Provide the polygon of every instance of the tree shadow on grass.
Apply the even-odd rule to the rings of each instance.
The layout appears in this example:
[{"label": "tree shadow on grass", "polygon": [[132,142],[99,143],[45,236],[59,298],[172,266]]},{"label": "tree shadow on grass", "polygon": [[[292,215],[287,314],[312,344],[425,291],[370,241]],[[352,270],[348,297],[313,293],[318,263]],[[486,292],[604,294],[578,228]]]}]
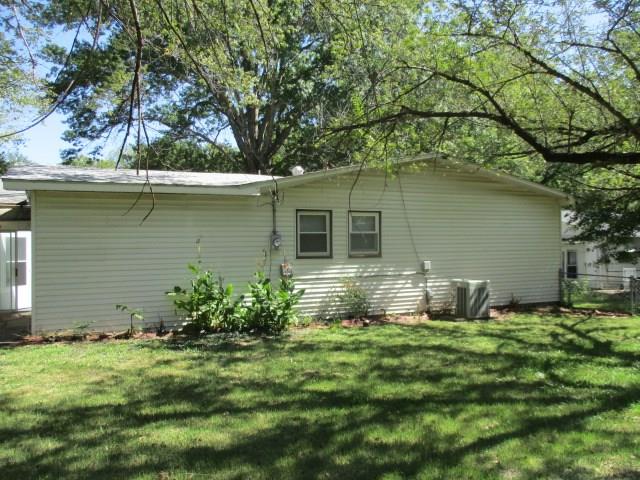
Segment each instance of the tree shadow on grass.
[{"label": "tree shadow on grass", "polygon": [[[579,435],[592,419],[621,412],[640,399],[639,383],[622,386],[604,382],[594,385],[574,381],[564,372],[590,359],[604,358],[622,368],[630,368],[639,355],[617,351],[614,344],[587,331],[582,323],[559,323],[541,337],[533,333],[527,336],[521,327],[466,331],[419,326],[383,327],[350,332],[328,332],[303,338],[283,338],[191,345],[143,343],[138,350],[172,350],[150,369],[140,372],[138,382],[123,389],[116,377],[98,387],[122,389],[123,401],[76,407],[52,407],[31,426],[0,429],[0,442],[26,452],[23,458],[10,459],[2,468],[9,478],[43,477],[54,478],[112,478],[191,472],[223,478],[378,478],[388,474],[437,478],[484,477],[502,473],[501,463],[486,464],[485,456],[497,455],[496,449],[504,448],[512,467],[527,473],[527,463],[522,461],[522,442],[544,461],[532,475],[584,478],[594,473],[576,464],[587,455],[606,455],[611,444],[623,450],[638,441],[624,431],[601,431],[595,443]],[[15,394],[2,399],[0,407],[6,414],[27,415]],[[560,438],[567,444],[561,456],[546,452],[546,438]],[[39,450],[34,439],[55,441],[56,447]],[[540,370],[542,378],[520,375],[521,371]],[[110,453],[99,453],[106,443],[113,448]],[[552,362],[546,356],[550,351],[559,354]],[[597,441],[605,439],[609,447],[600,447]]]}]

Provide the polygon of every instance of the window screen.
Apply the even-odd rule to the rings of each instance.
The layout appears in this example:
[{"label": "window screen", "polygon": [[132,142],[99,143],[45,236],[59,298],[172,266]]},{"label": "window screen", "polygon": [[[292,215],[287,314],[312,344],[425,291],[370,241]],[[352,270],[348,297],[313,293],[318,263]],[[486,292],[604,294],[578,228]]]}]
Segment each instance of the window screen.
[{"label": "window screen", "polygon": [[359,212],[353,211],[349,213],[349,256],[378,256],[381,254],[380,221],[380,212]]},{"label": "window screen", "polygon": [[331,257],[331,211],[321,211],[299,210],[297,213],[297,257]]}]

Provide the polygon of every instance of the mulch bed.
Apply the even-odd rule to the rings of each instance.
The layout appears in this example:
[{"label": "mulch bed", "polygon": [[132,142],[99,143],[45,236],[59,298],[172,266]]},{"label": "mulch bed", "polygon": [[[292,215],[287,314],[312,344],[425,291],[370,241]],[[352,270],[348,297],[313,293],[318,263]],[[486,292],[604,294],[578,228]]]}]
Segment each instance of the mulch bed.
[{"label": "mulch bed", "polygon": [[426,314],[419,315],[382,315],[351,319],[347,319],[340,321],[340,325],[345,328],[364,327],[368,327],[374,325],[394,324],[399,325],[417,325],[430,320],[430,317]]},{"label": "mulch bed", "polygon": [[0,346],[11,347],[9,346],[38,345],[56,343],[91,342],[109,341],[131,339],[143,339],[170,338],[174,333],[168,332],[160,334],[155,332],[136,332],[132,334],[128,331],[121,332],[114,332],[106,333],[102,332],[96,333],[74,333],[64,332],[55,334],[43,335],[28,335],[18,338],[13,341],[0,342]]},{"label": "mulch bed", "polygon": [[[126,340],[130,339],[141,340],[160,339],[167,340],[179,337],[189,337],[175,331],[157,332],[136,332],[132,334],[128,331],[107,333],[85,333],[65,332],[47,335],[29,335],[17,338],[13,341],[0,342],[0,347],[10,347],[28,345],[37,345],[55,343],[88,342],[96,342]],[[521,313],[525,312],[540,315],[563,315],[609,317],[629,317],[630,313],[622,312],[601,311],[596,309],[569,308],[555,305],[526,308],[492,308],[490,321],[502,321],[507,320],[515,313]],[[418,325],[425,322],[437,320],[468,321],[446,313],[429,315],[425,313],[418,315],[378,315],[360,318],[346,319],[339,321],[340,326],[346,328],[366,328],[371,326],[388,324],[403,325]],[[325,328],[329,325],[318,322],[305,328]]]}]

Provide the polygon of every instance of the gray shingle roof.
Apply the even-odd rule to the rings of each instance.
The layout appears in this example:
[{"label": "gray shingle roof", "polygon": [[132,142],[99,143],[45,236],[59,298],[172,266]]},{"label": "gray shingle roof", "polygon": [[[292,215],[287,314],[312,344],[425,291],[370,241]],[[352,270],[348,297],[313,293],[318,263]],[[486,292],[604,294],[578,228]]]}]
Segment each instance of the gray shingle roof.
[{"label": "gray shingle roof", "polygon": [[[11,168],[3,178],[10,180],[60,182],[72,182],[132,185],[143,185],[146,180],[146,172],[142,169],[138,175],[135,170],[123,169],[114,170],[110,169],[82,168],[63,166],[45,166],[32,165]],[[149,180],[154,185],[191,186],[210,187],[241,186],[272,179],[271,175],[259,175],[228,173],[213,173],[149,170]]]}]

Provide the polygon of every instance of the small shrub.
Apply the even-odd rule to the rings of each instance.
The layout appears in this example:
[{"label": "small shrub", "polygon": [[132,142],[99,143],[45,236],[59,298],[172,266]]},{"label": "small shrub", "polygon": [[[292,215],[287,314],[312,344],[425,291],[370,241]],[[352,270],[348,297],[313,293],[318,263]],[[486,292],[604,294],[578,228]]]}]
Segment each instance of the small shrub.
[{"label": "small shrub", "polygon": [[75,321],[72,328],[73,332],[77,333],[78,334],[85,335],[94,322],[92,321],[84,321],[86,322],[79,321]]},{"label": "small shrub", "polygon": [[508,310],[517,310],[520,308],[521,304],[521,299],[513,294],[512,292],[511,297],[511,298],[507,306]]},{"label": "small shrub", "polygon": [[572,307],[573,305],[573,301],[576,297],[584,295],[589,292],[589,284],[588,280],[568,279],[562,279],[562,290],[564,294],[564,301],[567,306]]},{"label": "small shrub", "polygon": [[189,269],[194,273],[194,277],[188,290],[176,285],[172,291],[166,294],[172,298],[177,311],[186,312],[186,320],[200,330],[213,331],[239,331],[243,329],[242,306],[243,297],[233,300],[234,288],[232,284],[224,286],[221,279],[214,276],[213,272],[201,269],[199,265],[189,265]]},{"label": "small shrub", "polygon": [[129,315],[130,321],[129,334],[133,334],[136,329],[134,322],[134,320],[140,322],[144,322],[144,314],[142,309],[131,309],[128,305],[122,304],[117,304],[116,307],[117,310],[127,313]]},{"label": "small shrub", "polygon": [[306,315],[304,316],[296,316],[294,319],[294,326],[299,327],[307,327],[313,324],[315,320],[310,316]]},{"label": "small shrub", "polygon": [[351,318],[359,318],[367,315],[371,307],[366,291],[354,281],[350,279],[344,279],[342,283],[342,290],[337,296],[337,300],[341,305],[346,315]]},{"label": "small shrub", "polygon": [[296,318],[295,307],[304,293],[304,289],[295,293],[293,280],[283,277],[280,280],[279,290],[274,289],[272,282],[261,272],[256,272],[254,281],[249,284],[251,302],[244,307],[244,317],[247,330],[268,333],[279,333],[285,330]]}]

